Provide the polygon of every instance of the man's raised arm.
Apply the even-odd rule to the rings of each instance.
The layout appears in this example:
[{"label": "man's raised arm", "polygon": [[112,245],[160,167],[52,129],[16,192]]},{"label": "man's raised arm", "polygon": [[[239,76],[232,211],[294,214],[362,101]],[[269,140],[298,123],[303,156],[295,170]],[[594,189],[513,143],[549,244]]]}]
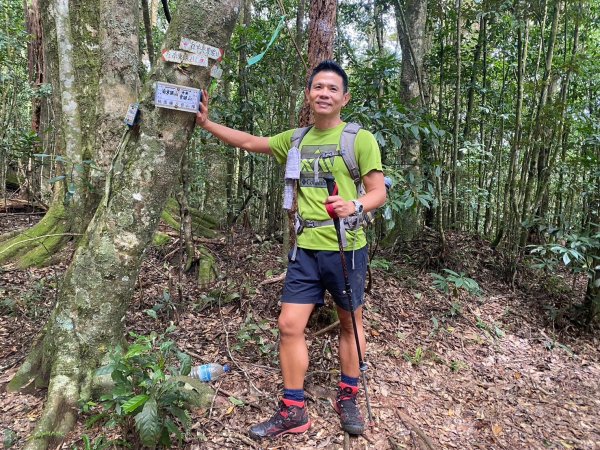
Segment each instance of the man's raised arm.
[{"label": "man's raised arm", "polygon": [[267,154],[271,155],[272,153],[269,147],[268,138],[255,136],[245,132],[233,129],[209,120],[208,103],[208,95],[205,89],[202,92],[202,101],[200,105],[200,109],[196,116],[196,124],[212,134],[223,142],[234,147],[242,148],[250,152]]}]

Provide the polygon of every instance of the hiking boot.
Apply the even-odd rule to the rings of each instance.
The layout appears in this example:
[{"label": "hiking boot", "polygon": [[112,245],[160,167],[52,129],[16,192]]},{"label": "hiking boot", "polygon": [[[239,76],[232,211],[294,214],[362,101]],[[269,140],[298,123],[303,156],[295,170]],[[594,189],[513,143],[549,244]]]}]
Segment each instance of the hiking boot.
[{"label": "hiking boot", "polygon": [[268,420],[264,422],[255,425],[250,428],[249,433],[250,437],[254,439],[269,438],[274,438],[289,433],[301,433],[307,430],[311,425],[308,414],[303,402],[298,402],[287,400],[281,400],[279,404],[277,412]]},{"label": "hiking boot", "polygon": [[341,425],[342,429],[350,434],[355,435],[363,434],[364,430],[364,420],[359,410],[357,403],[358,388],[347,385],[340,384],[335,402],[334,401],[333,406],[340,416]]}]

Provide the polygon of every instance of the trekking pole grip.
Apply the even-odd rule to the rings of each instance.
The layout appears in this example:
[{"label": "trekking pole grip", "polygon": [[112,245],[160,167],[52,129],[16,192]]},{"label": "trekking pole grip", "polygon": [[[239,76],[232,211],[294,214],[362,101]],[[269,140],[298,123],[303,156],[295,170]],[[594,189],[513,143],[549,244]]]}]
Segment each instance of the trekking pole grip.
[{"label": "trekking pole grip", "polygon": [[336,194],[337,188],[335,181],[335,178],[331,175],[326,175],[324,177],[327,187],[328,193],[330,196]]}]

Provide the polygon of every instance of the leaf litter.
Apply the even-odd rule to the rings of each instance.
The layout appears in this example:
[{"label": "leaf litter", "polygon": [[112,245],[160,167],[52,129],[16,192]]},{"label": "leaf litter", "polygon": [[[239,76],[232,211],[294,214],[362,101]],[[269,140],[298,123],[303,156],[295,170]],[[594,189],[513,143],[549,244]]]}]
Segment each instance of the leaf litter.
[{"label": "leaf litter", "polygon": [[[215,254],[220,274],[216,282],[205,288],[198,287],[193,273],[179,276],[176,241],[168,249],[151,249],[145,259],[126,319],[127,330],[142,334],[164,331],[172,321],[177,327],[172,339],[199,364],[211,362],[231,363],[233,372],[213,383],[216,393],[210,408],[194,410],[192,427],[180,449],[255,448],[284,449],[590,449],[600,448],[600,337],[598,331],[585,331],[553,321],[548,312],[582,299],[584,286],[580,280],[573,292],[555,294],[544,289],[542,277],[523,273],[515,289],[504,284],[498,272],[499,257],[476,239],[456,233],[448,236],[452,251],[444,256],[444,264],[477,280],[484,293],[482,297],[462,296],[460,313],[453,310],[453,300],[432,287],[430,275],[436,245],[426,239],[394,254],[378,255],[390,262],[385,270],[373,269],[373,287],[365,306],[365,328],[368,338],[367,371],[374,422],[364,437],[354,437],[345,442],[337,415],[329,405],[339,376],[336,330],[314,336],[326,326],[323,311],[313,315],[307,331],[310,365],[306,380],[307,403],[313,424],[307,433],[257,443],[248,438],[247,427],[271,416],[282,389],[277,356],[277,314],[284,267],[280,244],[239,228],[224,236],[202,242]],[[30,388],[21,393],[6,393],[5,387],[25,357],[30,344],[44,324],[55,302],[56,286],[67,266],[60,264],[49,268],[22,270],[7,266],[0,273],[0,425],[5,443],[19,450],[42,412],[45,390]],[[82,414],[77,425],[58,449],[84,448],[82,436],[119,438],[117,429],[85,428]],[[366,415],[364,396],[360,402]]]}]

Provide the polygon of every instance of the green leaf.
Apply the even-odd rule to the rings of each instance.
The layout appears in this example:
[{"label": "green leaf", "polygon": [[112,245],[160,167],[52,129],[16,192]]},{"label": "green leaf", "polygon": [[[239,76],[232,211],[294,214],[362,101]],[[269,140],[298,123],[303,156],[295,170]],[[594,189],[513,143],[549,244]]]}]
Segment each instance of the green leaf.
[{"label": "green leaf", "polygon": [[179,372],[180,375],[189,375],[191,368],[192,361],[190,357],[190,356],[185,353],[181,352],[177,352],[177,356],[181,364],[181,366]]},{"label": "green leaf", "polygon": [[410,125],[410,130],[412,133],[415,139],[419,140],[419,127],[416,125],[412,125],[411,127]]},{"label": "green leaf", "polygon": [[136,428],[143,445],[150,447],[154,447],[158,441],[161,429],[160,422],[158,415],[158,408],[156,400],[153,398],[149,398],[146,402],[141,412],[138,413],[135,417]]},{"label": "green leaf", "polygon": [[141,394],[134,397],[123,403],[122,408],[125,413],[129,414],[133,412],[146,403],[149,398],[149,396],[145,394]]},{"label": "green leaf", "polygon": [[228,398],[231,403],[236,406],[244,406],[245,404],[244,402],[232,396],[229,396]]},{"label": "green leaf", "polygon": [[570,265],[568,264],[572,261],[571,260],[568,253],[564,253],[562,259],[565,265]]},{"label": "green leaf", "polygon": [[138,344],[134,343],[134,344],[130,346],[127,352],[123,358],[128,359],[141,354],[148,350],[149,350],[149,346],[146,344]]},{"label": "green leaf", "polygon": [[66,178],[64,175],[59,175],[61,176],[55,176],[48,180],[49,183],[52,184],[57,182]]},{"label": "green leaf", "polygon": [[108,364],[97,369],[95,375],[98,376],[106,375],[110,374],[114,371],[115,367],[115,365],[113,364]]},{"label": "green leaf", "polygon": [[189,428],[191,425],[191,420],[189,414],[184,409],[174,406],[170,406],[169,410],[173,416],[177,418],[185,428]]},{"label": "green leaf", "polygon": [[158,319],[157,312],[152,309],[147,309],[143,311],[149,316],[156,320]]}]

